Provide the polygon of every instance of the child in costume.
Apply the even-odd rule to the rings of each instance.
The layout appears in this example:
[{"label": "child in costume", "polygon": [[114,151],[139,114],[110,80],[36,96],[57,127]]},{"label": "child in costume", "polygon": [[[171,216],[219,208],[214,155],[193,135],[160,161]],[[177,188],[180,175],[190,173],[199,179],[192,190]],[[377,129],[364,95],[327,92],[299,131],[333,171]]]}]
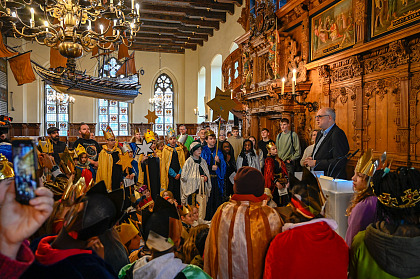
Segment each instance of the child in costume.
[{"label": "child in costume", "polygon": [[190,145],[190,150],[191,156],[186,160],[181,176],[181,204],[187,204],[195,206],[196,204],[196,196],[199,192],[199,188],[203,185],[202,190],[209,196],[211,191],[211,187],[210,174],[207,165],[206,161],[200,157],[202,151],[201,144],[197,142],[192,142]]},{"label": "child in costume", "polygon": [[260,165],[259,158],[256,154],[254,150],[253,144],[251,140],[248,139],[243,142],[243,147],[241,152],[237,158],[237,169],[239,169],[244,166],[247,166],[255,168],[259,170],[261,170]]},{"label": "child in costume", "polygon": [[212,187],[211,191],[206,207],[206,215],[204,219],[210,221],[217,209],[225,200],[226,191],[224,181],[226,170],[226,163],[223,156],[222,152],[216,148],[216,137],[213,131],[210,130],[206,132],[206,137],[207,145],[202,147],[202,151],[201,156],[207,163],[211,179],[210,179]]},{"label": "child in costume", "polygon": [[286,206],[289,202],[289,197],[287,189],[288,179],[286,166],[284,162],[278,157],[277,153],[277,149],[275,144],[270,142],[267,146],[268,154],[267,158],[265,159],[264,168],[265,188],[269,188],[272,192],[272,200],[279,206]]},{"label": "child in costume", "polygon": [[96,178],[96,171],[93,167],[88,160],[88,155],[85,148],[80,144],[79,144],[74,151],[75,153],[75,157],[77,157],[77,162],[75,166],[75,170],[76,172],[74,181],[78,181],[80,177],[84,177],[87,185],[90,185],[91,181],[95,182]]},{"label": "child in costume", "polygon": [[132,223],[130,219],[129,218],[129,223],[123,223],[116,227],[119,236],[127,251],[130,256],[129,257],[131,263],[135,261],[139,258],[138,255],[141,243],[141,236],[139,235],[139,231],[136,226]]},{"label": "child in costume", "polygon": [[162,153],[161,170],[161,182],[162,188],[170,190],[174,194],[174,198],[175,198],[179,204],[181,200],[180,193],[180,181],[182,169],[185,163],[185,155],[183,146],[177,142],[175,131],[173,129],[169,129],[167,134],[167,138],[168,144],[164,146]]},{"label": "child in costume", "polygon": [[155,142],[156,140],[153,132],[149,128],[144,135],[144,139],[147,144],[152,144],[151,147],[153,153],[145,154],[140,154],[139,160],[139,169],[140,173],[139,177],[139,181],[141,185],[148,185],[151,192],[152,199],[155,199],[157,195],[159,195],[161,187],[160,158],[156,155],[155,150]]},{"label": "child in costume", "polygon": [[122,166],[117,163],[120,159],[121,150],[111,128],[108,126],[106,130],[103,133],[106,140],[106,144],[102,146],[102,150],[99,155],[98,164],[98,170],[96,178],[96,182],[104,181],[108,191],[113,191],[113,190],[121,188],[121,184],[123,183],[123,173]]},{"label": "child in costume", "polygon": [[136,164],[134,159],[133,158],[133,151],[128,143],[123,143],[122,147],[121,148],[122,154],[124,154],[128,153],[129,157],[133,159],[131,162],[131,167],[127,168],[128,169],[123,170],[124,182],[125,187],[131,186],[136,184],[136,175],[138,178],[138,164]]}]

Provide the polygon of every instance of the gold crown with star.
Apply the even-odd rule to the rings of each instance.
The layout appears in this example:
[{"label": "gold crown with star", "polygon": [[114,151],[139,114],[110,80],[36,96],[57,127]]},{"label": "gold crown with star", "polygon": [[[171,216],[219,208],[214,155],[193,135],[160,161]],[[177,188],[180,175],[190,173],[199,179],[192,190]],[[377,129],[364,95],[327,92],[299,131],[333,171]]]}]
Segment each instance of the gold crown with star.
[{"label": "gold crown with star", "polygon": [[11,178],[14,177],[14,172],[12,164],[11,164],[3,154],[0,154],[0,180],[3,180],[7,178]]},{"label": "gold crown with star", "polygon": [[155,141],[156,140],[154,132],[149,129],[147,129],[146,133],[144,134],[144,138],[148,144],[149,143],[152,141]]},{"label": "gold crown with star", "polygon": [[276,146],[275,143],[270,141],[266,146],[267,150],[270,150],[271,148]]},{"label": "gold crown with star", "polygon": [[83,154],[87,154],[86,150],[81,144],[77,144],[79,145],[74,149],[75,156],[74,156],[75,158],[78,157]]}]

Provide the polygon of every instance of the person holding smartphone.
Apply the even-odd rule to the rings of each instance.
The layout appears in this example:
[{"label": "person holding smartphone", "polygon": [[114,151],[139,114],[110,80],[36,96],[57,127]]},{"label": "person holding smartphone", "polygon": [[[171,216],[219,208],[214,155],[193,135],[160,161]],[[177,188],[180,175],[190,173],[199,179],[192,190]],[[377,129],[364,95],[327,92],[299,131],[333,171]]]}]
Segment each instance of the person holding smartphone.
[{"label": "person holding smartphone", "polygon": [[20,204],[16,199],[14,176],[14,172],[12,167],[6,158],[0,154],[0,271],[1,277],[10,279],[19,278],[22,273],[31,265],[34,260],[34,256],[28,245],[24,240],[28,238],[38,230],[50,215],[53,209],[53,193],[41,185],[35,191],[36,198],[29,200],[29,205]]}]

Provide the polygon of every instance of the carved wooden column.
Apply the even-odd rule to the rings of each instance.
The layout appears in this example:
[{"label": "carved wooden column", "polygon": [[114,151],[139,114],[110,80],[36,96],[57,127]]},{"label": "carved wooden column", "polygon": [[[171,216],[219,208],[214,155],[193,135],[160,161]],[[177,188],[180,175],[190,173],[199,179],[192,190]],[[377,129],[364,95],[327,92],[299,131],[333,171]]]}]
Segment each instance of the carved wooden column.
[{"label": "carved wooden column", "polygon": [[[403,71],[400,71],[401,74],[399,78],[400,82],[400,102],[399,106],[400,116],[400,124],[397,130],[400,135],[400,150],[401,154],[406,161],[407,165],[410,160],[410,143],[409,145],[410,133],[409,118],[412,113],[409,109],[410,105],[409,102],[410,96],[409,95],[410,89],[410,85],[408,67],[408,63]],[[415,133],[415,131],[412,132]]]},{"label": "carved wooden column", "polygon": [[259,131],[259,125],[258,116],[256,115],[251,115],[251,119],[249,133],[247,136],[248,138],[251,135],[255,136],[258,135]]},{"label": "carved wooden column", "polygon": [[367,1],[365,0],[356,0],[355,3],[355,17],[356,37],[356,44],[359,43],[363,43],[367,38],[367,34],[366,30],[367,26]]}]

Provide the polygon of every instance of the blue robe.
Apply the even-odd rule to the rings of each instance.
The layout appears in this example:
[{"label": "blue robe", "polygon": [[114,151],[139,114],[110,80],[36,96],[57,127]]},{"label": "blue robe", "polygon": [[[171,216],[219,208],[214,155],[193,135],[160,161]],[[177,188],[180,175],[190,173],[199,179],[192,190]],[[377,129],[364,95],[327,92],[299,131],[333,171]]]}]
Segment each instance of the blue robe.
[{"label": "blue robe", "polygon": [[214,158],[216,155],[216,147],[210,149],[207,145],[202,147],[202,151],[201,156],[207,163],[211,178],[212,188],[208,201],[206,211],[206,215],[205,220],[211,220],[218,207],[224,202],[226,193],[224,180],[226,172],[226,163],[223,156],[222,152],[218,149],[217,154],[221,162],[217,164],[218,167],[216,171],[211,170],[214,163]]}]

